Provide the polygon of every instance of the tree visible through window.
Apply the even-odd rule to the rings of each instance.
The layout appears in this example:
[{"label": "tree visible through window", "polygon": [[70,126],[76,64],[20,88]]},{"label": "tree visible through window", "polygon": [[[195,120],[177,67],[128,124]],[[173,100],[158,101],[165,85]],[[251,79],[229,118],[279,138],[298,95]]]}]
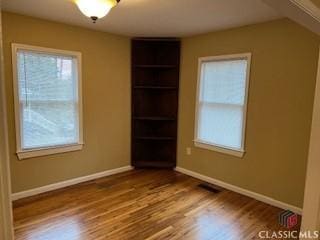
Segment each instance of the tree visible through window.
[{"label": "tree visible through window", "polygon": [[51,52],[36,51],[31,49],[17,48],[16,50],[17,100],[19,108],[15,110],[20,112],[18,121],[20,130],[20,150],[28,150],[76,144],[81,143],[80,128],[80,114],[79,110],[81,105],[79,93],[79,80],[78,57],[74,55],[62,54]]}]

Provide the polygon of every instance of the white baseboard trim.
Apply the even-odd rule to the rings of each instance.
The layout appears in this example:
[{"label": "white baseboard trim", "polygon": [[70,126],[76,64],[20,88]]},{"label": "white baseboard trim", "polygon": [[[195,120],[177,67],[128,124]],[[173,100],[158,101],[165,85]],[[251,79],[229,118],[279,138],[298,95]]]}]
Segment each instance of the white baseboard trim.
[{"label": "white baseboard trim", "polygon": [[253,198],[257,200],[268,204],[282,209],[289,210],[298,214],[302,214],[302,209],[298,207],[282,202],[261,194],[247,190],[231,184],[223,182],[223,181],[215,179],[187,169],[180,167],[176,167],[175,169],[176,171],[193,177],[201,180],[221,187],[240,194]]},{"label": "white baseboard trim", "polygon": [[11,196],[11,200],[13,201],[24,198],[32,196],[51,191],[70,186],[84,182],[108,176],[132,170],[134,168],[131,166],[125,166],[123,167],[122,167],[105,171],[93,174],[64,181],[44,186],[12,194]]}]

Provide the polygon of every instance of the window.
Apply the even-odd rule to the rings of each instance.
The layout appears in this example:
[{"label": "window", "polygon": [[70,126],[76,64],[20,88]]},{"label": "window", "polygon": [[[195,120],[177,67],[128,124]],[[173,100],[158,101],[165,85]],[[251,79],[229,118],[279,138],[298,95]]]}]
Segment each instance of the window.
[{"label": "window", "polygon": [[195,140],[195,146],[204,148],[241,157],[244,155],[244,142],[246,119],[246,108],[249,78],[251,54],[240,54],[234,55],[201,58],[199,60],[199,72],[196,115]]},{"label": "window", "polygon": [[43,48],[18,44],[13,44],[12,47],[15,101],[16,132],[17,140],[17,152],[19,159],[34,157],[82,149],[83,142],[82,129],[82,108],[81,85],[81,53],[52,49]]}]

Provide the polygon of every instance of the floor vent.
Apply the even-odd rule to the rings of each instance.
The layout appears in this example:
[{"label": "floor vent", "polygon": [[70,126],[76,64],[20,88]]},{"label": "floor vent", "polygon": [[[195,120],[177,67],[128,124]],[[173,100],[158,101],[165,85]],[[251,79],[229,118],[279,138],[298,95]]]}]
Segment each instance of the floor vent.
[{"label": "floor vent", "polygon": [[219,193],[223,190],[222,189],[214,185],[206,183],[202,183],[197,186],[199,187],[206,190],[211,192],[214,193]]}]

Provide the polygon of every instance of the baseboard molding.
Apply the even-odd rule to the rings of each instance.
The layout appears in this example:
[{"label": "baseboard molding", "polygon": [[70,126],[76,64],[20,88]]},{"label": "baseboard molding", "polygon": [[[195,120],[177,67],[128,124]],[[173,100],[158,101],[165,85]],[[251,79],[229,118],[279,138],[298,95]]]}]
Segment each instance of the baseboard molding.
[{"label": "baseboard molding", "polygon": [[[224,188],[247,196],[268,204],[274,206],[300,214],[302,213],[302,209],[298,207],[279,201],[261,194],[250,191],[231,184],[226,183],[220,180],[215,179],[201,174],[181,167],[176,167],[175,170],[182,173],[204,181]],[[64,181],[48,185],[37,188],[11,194],[11,200],[13,201],[24,198],[55,190],[70,186],[84,182],[108,176],[132,170],[134,168],[131,166],[122,167],[101,172],[90,175],[85,176]]]},{"label": "baseboard molding", "polygon": [[93,174],[64,181],[44,186],[33,189],[28,190],[16,193],[11,194],[11,200],[13,201],[27,197],[28,197],[55,190],[66,187],[70,186],[84,182],[100,178],[132,170],[134,168],[131,166],[124,166],[126,167],[122,167],[105,171]]},{"label": "baseboard molding", "polygon": [[244,189],[234,185],[227,183],[224,182],[201,174],[181,167],[176,167],[175,170],[182,173],[193,177],[212,184],[222,187],[229,190],[255,199],[268,204],[282,209],[289,210],[298,214],[302,214],[302,209],[298,207],[279,201],[264,195]]}]

